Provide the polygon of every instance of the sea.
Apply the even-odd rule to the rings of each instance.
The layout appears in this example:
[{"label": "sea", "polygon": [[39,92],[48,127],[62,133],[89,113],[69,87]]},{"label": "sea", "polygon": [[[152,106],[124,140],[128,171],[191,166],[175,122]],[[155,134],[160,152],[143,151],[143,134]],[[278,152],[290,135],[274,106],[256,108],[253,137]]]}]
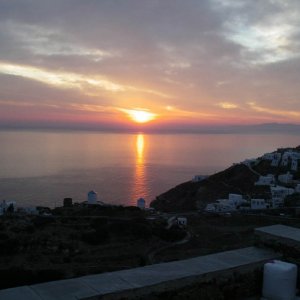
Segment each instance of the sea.
[{"label": "sea", "polygon": [[87,200],[87,193],[92,190],[97,192],[98,200],[111,204],[124,205],[136,205],[137,198],[143,197],[148,205],[157,196],[181,183],[191,180],[196,175],[211,175],[248,158],[254,158],[282,147],[294,147],[300,145],[300,134],[169,134],[147,134],[139,133],[135,134],[73,131],[40,131],[10,130],[0,132],[0,200],[15,201],[18,206],[46,206],[53,207],[62,206],[64,198],[69,197],[73,198],[73,202],[81,202]]}]

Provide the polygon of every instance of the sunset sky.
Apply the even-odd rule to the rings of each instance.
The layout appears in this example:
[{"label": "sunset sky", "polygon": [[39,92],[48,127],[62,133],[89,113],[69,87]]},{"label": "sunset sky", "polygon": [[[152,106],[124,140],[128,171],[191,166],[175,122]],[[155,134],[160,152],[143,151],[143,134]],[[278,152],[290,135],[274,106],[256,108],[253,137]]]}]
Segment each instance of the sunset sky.
[{"label": "sunset sky", "polygon": [[248,125],[266,123],[300,123],[300,0],[294,0],[124,0],[0,0],[0,127],[86,128],[116,130],[121,129],[163,129],[196,128],[229,125]]}]

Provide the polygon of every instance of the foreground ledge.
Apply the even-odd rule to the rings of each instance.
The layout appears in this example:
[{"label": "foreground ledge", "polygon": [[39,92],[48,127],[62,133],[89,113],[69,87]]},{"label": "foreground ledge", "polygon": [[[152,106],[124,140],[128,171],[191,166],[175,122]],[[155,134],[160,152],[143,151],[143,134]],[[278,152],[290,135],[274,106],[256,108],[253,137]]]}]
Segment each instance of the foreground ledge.
[{"label": "foreground ledge", "polygon": [[259,268],[267,261],[280,256],[271,250],[262,249],[254,247],[245,248],[229,251],[183,260],[158,264],[132,269],[87,276],[71,279],[56,281],[2,290],[0,292],[0,299],[11,300],[23,299],[24,300],[64,300],[87,299],[91,300],[98,299],[112,299],[138,297],[152,293],[158,293],[173,290],[202,282],[208,281],[218,276],[224,276],[229,275],[235,272],[241,273],[250,272]]},{"label": "foreground ledge", "polygon": [[274,225],[257,228],[255,230],[255,234],[259,236],[261,238],[266,240],[270,239],[297,244],[300,246],[300,229],[298,228],[288,226],[279,224],[275,225]]},{"label": "foreground ledge", "polygon": [[294,263],[299,264],[300,250],[300,229],[298,228],[278,224],[278,225],[267,226],[255,229],[255,233],[257,240],[257,244],[274,250],[274,251],[282,253],[284,257]]}]

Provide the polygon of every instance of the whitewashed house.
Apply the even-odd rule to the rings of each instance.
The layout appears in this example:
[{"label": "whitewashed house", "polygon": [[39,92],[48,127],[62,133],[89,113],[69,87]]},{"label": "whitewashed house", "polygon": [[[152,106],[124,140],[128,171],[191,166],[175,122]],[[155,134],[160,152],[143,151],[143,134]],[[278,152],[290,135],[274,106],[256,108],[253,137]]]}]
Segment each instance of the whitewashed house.
[{"label": "whitewashed house", "polygon": [[208,203],[205,208],[204,211],[210,213],[216,212],[216,203]]},{"label": "whitewashed house", "polygon": [[222,213],[231,212],[236,210],[236,207],[228,202],[228,199],[220,199],[216,201],[217,202],[207,204],[204,210],[205,212],[212,213]]},{"label": "whitewashed house", "polygon": [[228,199],[218,199],[216,202],[207,204],[204,210],[206,212],[223,213],[235,211],[243,204],[248,202],[247,201],[243,199],[242,195],[238,194],[229,194]]},{"label": "whitewashed house", "polygon": [[11,205],[13,208],[15,212],[16,206],[16,202],[14,201],[9,201],[3,200],[1,204],[0,202],[0,215],[6,214],[5,213],[9,208]]},{"label": "whitewashed house", "polygon": [[166,229],[170,229],[173,226],[177,225],[182,228],[183,228],[187,226],[187,218],[185,217],[180,217],[174,216],[172,217],[167,220],[167,224]]},{"label": "whitewashed house", "polygon": [[236,210],[236,206],[231,202],[228,201],[228,199],[218,199],[215,204],[215,206],[216,212],[220,213],[231,212]]},{"label": "whitewashed house", "polygon": [[260,186],[267,186],[265,185],[269,186],[274,184],[275,182],[275,178],[273,174],[269,174],[265,176],[260,176],[257,182],[255,182],[255,185]]},{"label": "whitewashed house", "polygon": [[279,152],[274,152],[272,153],[267,153],[262,156],[262,159],[271,161],[271,166],[277,167],[279,165],[281,158],[281,153]]},{"label": "whitewashed house", "polygon": [[276,167],[280,165],[279,164],[281,159],[281,153],[277,152],[275,152],[272,160],[271,165],[272,166]]},{"label": "whitewashed house", "polygon": [[137,207],[143,210],[144,208],[145,210],[146,203],[145,199],[141,198],[140,197],[137,201]]},{"label": "whitewashed house", "polygon": [[281,186],[273,186],[272,188],[271,186],[272,202],[273,208],[275,208],[283,205],[285,197],[294,193],[295,192],[293,188],[288,188]]},{"label": "whitewashed house", "polygon": [[232,194],[232,193],[228,195],[228,202],[236,207],[240,206],[241,204],[245,203],[245,200],[244,200],[242,195],[238,194]]},{"label": "whitewashed house", "polygon": [[293,174],[292,174],[289,172],[288,172],[285,174],[278,175],[278,179],[280,182],[288,184],[288,183],[292,183],[293,179]]},{"label": "whitewashed house", "polygon": [[281,163],[283,166],[287,166],[291,160],[291,163],[294,159],[294,161],[298,161],[300,158],[300,153],[298,152],[296,152],[292,150],[289,150],[285,151],[282,157],[282,159]]},{"label": "whitewashed house", "polygon": [[97,204],[97,194],[96,192],[92,190],[93,191],[89,191],[87,195],[87,202],[89,205],[93,204]]},{"label": "whitewashed house", "polygon": [[193,179],[192,178],[192,182],[200,182],[207,178],[209,176],[203,175],[195,175]]},{"label": "whitewashed house", "polygon": [[262,159],[266,160],[270,160],[270,161],[274,159],[274,153],[265,153],[262,157]]},{"label": "whitewashed house", "polygon": [[187,225],[187,218],[185,217],[178,217],[177,220],[177,225],[182,228],[185,228]]},{"label": "whitewashed house", "polygon": [[292,152],[289,150],[285,152],[284,151],[282,158],[281,165],[283,166],[287,166],[289,162],[289,160],[291,156]]},{"label": "whitewashed house", "polygon": [[269,204],[266,203],[265,199],[251,199],[251,209],[256,210],[264,209],[269,208]]},{"label": "whitewashed house", "polygon": [[293,171],[297,171],[298,169],[298,159],[292,159],[291,166],[291,170]]}]

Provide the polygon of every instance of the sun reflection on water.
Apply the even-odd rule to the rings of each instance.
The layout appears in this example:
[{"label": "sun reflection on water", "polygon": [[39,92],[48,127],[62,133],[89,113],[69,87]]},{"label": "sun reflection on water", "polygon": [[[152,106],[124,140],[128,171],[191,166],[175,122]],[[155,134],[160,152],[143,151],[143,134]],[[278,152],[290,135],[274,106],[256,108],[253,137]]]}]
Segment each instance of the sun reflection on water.
[{"label": "sun reflection on water", "polygon": [[137,199],[142,197],[146,199],[147,202],[147,197],[149,194],[147,183],[146,168],[144,163],[145,159],[145,144],[146,146],[145,140],[146,140],[144,135],[140,133],[136,135],[135,140],[135,151],[136,155],[135,158],[135,168],[133,185],[132,189],[131,198],[132,205],[136,205],[136,203]]},{"label": "sun reflection on water", "polygon": [[138,134],[136,138],[136,164],[139,165],[143,164],[144,160],[144,135],[142,134]]}]

